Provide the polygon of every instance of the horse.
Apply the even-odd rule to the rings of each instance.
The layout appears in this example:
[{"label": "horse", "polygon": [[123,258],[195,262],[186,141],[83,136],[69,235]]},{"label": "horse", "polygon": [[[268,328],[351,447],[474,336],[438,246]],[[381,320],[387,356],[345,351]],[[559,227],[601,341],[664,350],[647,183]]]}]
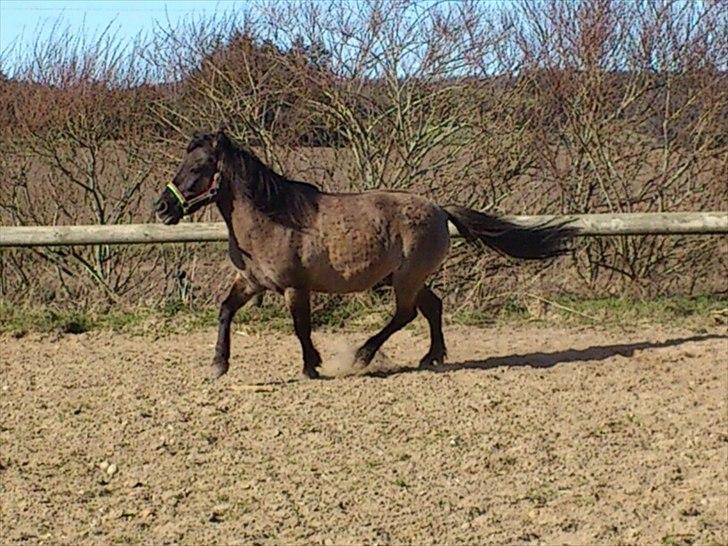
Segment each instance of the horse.
[{"label": "horse", "polygon": [[339,294],[364,291],[383,284],[392,286],[395,297],[395,312],[387,324],[356,350],[355,359],[363,369],[389,337],[412,321],[420,311],[429,323],[430,347],[418,364],[424,368],[442,364],[447,354],[442,329],[442,301],[426,284],[428,277],[438,270],[449,252],[449,221],[466,240],[520,259],[547,259],[565,253],[574,230],[564,225],[523,226],[461,206],[441,206],[422,197],[407,192],[378,190],[355,193],[328,193],[309,183],[289,179],[276,172],[223,130],[194,133],[172,181],[166,185],[154,205],[157,218],[168,226],[214,202],[228,228],[229,257],[236,269],[236,276],[219,309],[218,333],[211,375],[217,379],[229,370],[231,320],[239,309],[252,298],[267,290],[283,295],[302,349],[304,377],[316,379],[322,359],[311,338],[310,298],[312,292]]}]

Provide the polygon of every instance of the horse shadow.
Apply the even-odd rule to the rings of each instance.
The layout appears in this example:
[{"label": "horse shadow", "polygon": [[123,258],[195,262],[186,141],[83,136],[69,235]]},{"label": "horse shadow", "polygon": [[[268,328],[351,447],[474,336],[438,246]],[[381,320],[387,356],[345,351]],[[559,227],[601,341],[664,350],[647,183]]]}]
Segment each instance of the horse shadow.
[{"label": "horse shadow", "polygon": [[595,345],[582,349],[568,349],[550,352],[537,352],[490,357],[485,359],[442,364],[434,367],[420,368],[404,367],[380,370],[374,370],[367,376],[384,378],[406,373],[449,373],[461,370],[487,370],[504,367],[529,367],[539,369],[550,368],[562,363],[586,363],[592,361],[601,361],[615,356],[632,357],[636,351],[655,349],[677,346],[691,342],[701,342],[713,339],[728,339],[728,335],[716,334],[707,334],[687,337],[669,339],[664,341],[656,342],[646,341],[623,344]]}]

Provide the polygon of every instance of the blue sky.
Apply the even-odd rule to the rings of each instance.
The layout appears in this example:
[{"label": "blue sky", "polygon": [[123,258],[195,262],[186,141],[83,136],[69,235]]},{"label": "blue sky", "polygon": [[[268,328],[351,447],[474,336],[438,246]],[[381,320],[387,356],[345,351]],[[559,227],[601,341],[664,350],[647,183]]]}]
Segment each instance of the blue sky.
[{"label": "blue sky", "polygon": [[47,34],[56,22],[63,28],[68,28],[77,34],[76,29],[90,35],[103,30],[111,23],[121,38],[134,37],[140,32],[153,30],[155,21],[163,22],[168,19],[173,22],[190,15],[202,16],[220,11],[242,8],[245,2],[240,0],[0,0],[0,52],[5,52],[10,47],[32,43],[39,34]]},{"label": "blue sky", "polygon": [[[25,63],[33,57],[32,45],[39,43],[53,44],[45,40],[52,35],[55,41],[69,37],[82,43],[94,43],[94,39],[104,32],[113,44],[120,45],[144,33],[152,35],[159,26],[166,29],[178,27],[180,22],[192,18],[204,19],[218,15],[254,10],[256,3],[252,0],[0,0],[0,70],[7,75],[14,75],[15,62]],[[445,5],[458,0],[419,0],[417,6],[422,7],[441,3]],[[480,0],[486,6],[503,6],[515,0]],[[271,3],[296,2],[300,0],[258,0],[264,4]],[[361,0],[338,0],[342,2],[355,3]]]}]

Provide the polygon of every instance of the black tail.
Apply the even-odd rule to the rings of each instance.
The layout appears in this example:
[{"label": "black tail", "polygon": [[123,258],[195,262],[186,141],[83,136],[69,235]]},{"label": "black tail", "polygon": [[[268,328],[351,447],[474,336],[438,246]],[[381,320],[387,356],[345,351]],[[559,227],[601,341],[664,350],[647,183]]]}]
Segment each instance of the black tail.
[{"label": "black tail", "polygon": [[554,257],[566,253],[571,250],[567,243],[578,233],[578,229],[561,224],[555,224],[548,222],[532,226],[524,226],[509,221],[460,206],[447,206],[443,208],[448,215],[449,219],[468,242],[480,241],[491,248],[513,257],[524,259],[544,259]]}]

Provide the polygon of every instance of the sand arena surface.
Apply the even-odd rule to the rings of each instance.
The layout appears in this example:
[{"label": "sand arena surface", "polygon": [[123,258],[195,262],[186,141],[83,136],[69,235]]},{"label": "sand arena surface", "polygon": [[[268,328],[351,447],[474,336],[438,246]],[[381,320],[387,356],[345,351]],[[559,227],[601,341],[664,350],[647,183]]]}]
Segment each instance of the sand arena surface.
[{"label": "sand arena surface", "polygon": [[[375,374],[318,381],[299,380],[300,360],[297,339],[287,334],[233,335],[231,372],[217,383],[205,381],[216,331],[155,338],[101,332],[59,336],[0,337],[0,511],[2,544],[424,544],[547,543],[723,544],[728,543],[728,331],[717,327],[704,334],[656,326],[628,333],[595,329],[528,326],[483,329],[446,327],[450,363],[435,371],[410,371],[427,348],[427,334],[417,329],[401,332],[386,344]],[[367,334],[319,333],[314,336],[330,371],[341,373],[347,348],[363,340]]]}]

